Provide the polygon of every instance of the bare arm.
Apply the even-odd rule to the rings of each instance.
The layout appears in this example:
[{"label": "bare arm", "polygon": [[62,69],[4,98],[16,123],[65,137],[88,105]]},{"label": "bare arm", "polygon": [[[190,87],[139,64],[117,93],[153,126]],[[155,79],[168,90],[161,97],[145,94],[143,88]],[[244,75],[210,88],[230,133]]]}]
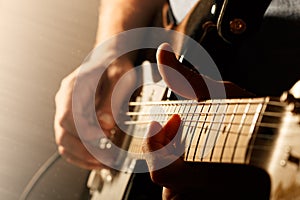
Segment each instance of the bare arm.
[{"label": "bare arm", "polygon": [[151,24],[154,16],[161,10],[162,6],[165,2],[165,0],[105,0],[101,0],[99,10],[98,30],[96,44],[100,43],[112,36],[118,33],[134,28],[147,26]]},{"label": "bare arm", "polygon": [[[64,79],[56,95],[55,101],[56,105],[55,121],[54,122],[56,143],[57,143],[60,154],[69,162],[83,168],[90,169],[100,168],[104,166],[93,156],[87,150],[79,136],[74,122],[73,115],[72,99],[74,91],[74,84],[76,81],[79,70],[78,68]],[[81,78],[86,78],[85,85],[87,85],[86,89],[82,92],[82,103],[76,103],[77,107],[81,108],[82,112],[76,113],[81,119],[80,123],[86,125],[85,133],[81,137],[86,140],[93,140],[90,138],[96,138],[94,141],[99,137],[97,131],[93,131],[93,127],[89,119],[92,113],[86,113],[85,107],[93,101],[93,97],[96,96],[96,113],[100,124],[105,134],[109,134],[114,125],[114,121],[112,117],[111,102],[110,98],[115,85],[122,75],[133,67],[133,61],[134,57],[126,55],[118,59],[108,67],[106,71],[102,76],[96,92],[92,90],[93,86],[88,85],[89,80],[94,79],[95,73],[81,73]],[[151,22],[154,15],[159,12],[165,0],[101,0],[99,10],[99,19],[98,30],[95,45],[96,46],[118,33],[134,28],[148,26]],[[114,53],[117,43],[112,43],[107,51],[110,55]],[[135,77],[131,77],[131,83],[125,86],[130,87],[130,84],[134,83]],[[98,69],[104,67],[100,62]],[[112,160],[111,154],[106,156]],[[121,105],[122,99],[118,99]],[[103,152],[105,155],[107,152]]]}]

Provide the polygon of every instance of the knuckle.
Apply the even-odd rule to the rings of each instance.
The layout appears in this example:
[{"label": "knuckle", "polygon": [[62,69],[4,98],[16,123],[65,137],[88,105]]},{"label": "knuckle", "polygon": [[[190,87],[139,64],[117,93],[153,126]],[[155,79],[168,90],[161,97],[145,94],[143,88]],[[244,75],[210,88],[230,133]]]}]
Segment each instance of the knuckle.
[{"label": "knuckle", "polygon": [[66,149],[62,146],[58,146],[58,152],[60,155],[65,157],[66,155]]},{"label": "knuckle", "polygon": [[72,115],[72,111],[70,109],[66,109],[64,112],[57,116],[55,117],[57,118],[56,121],[58,122],[56,122],[58,126],[59,126],[63,129],[67,129],[70,125],[70,124],[72,121],[73,120]]},{"label": "knuckle", "polygon": [[54,136],[56,136],[55,139],[56,144],[59,146],[63,147],[67,138],[68,137],[66,132],[62,131],[61,133],[58,133]]},{"label": "knuckle", "polygon": [[163,185],[163,181],[164,182],[161,176],[160,177],[157,173],[153,172],[151,174],[151,180],[156,184]]},{"label": "knuckle", "polygon": [[70,113],[71,111],[70,110],[66,110],[59,118],[58,120],[59,124],[61,127],[65,127],[70,119]]},{"label": "knuckle", "polygon": [[160,170],[156,170],[158,171],[151,172],[151,180],[156,184],[162,185],[166,185],[168,181],[167,173],[161,173]]}]

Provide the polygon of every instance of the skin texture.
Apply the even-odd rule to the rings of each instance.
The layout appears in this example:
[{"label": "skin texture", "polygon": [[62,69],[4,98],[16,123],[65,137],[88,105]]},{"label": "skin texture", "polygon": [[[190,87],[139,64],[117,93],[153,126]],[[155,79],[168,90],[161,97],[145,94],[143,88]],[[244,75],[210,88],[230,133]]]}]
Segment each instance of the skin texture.
[{"label": "skin texture", "polygon": [[[54,123],[55,137],[59,153],[69,162],[84,169],[95,169],[105,167],[87,151],[79,137],[74,123],[72,105],[73,87],[78,75],[79,69],[75,69],[75,71],[71,73],[62,80],[61,85],[56,95],[55,100],[56,110]],[[95,47],[117,33],[131,29],[148,25],[157,11],[165,1],[162,0],[147,1],[131,0],[126,1],[122,0],[109,0],[111,1],[101,0],[99,10],[99,19],[98,30]],[[112,112],[110,108],[110,99],[113,88],[116,83],[122,75],[133,67],[134,54],[128,54],[119,58],[109,66],[99,82],[98,89],[95,95],[89,90],[85,91],[85,95],[82,96],[82,100],[81,105],[83,109],[87,103],[91,101],[92,96],[96,95],[95,106],[99,122],[105,134],[109,135],[109,131],[115,126],[112,116]],[[82,118],[81,122],[83,126],[89,127],[86,131],[84,139],[89,140],[95,139],[97,136],[93,127],[93,122],[89,119],[91,118],[86,110],[82,109],[81,113],[76,113]],[[114,43],[107,52],[112,55],[114,55],[117,43]],[[94,78],[92,73],[80,74],[87,80]],[[111,13],[114,13],[114,18],[111,17]],[[133,83],[136,77],[132,77]],[[123,101],[120,98],[119,105]],[[88,88],[92,88],[92,86],[87,85]],[[99,68],[103,67],[100,63]]]},{"label": "skin texture", "polygon": [[[80,112],[75,114],[79,117],[83,127],[86,127],[83,140],[88,141],[92,141],[96,139],[98,134],[95,127],[95,123],[99,123],[103,129],[103,133],[110,137],[111,133],[110,131],[115,125],[110,104],[112,92],[116,83],[124,73],[133,68],[133,62],[136,56],[135,54],[128,54],[119,58],[109,66],[100,80],[97,89],[96,94],[93,93],[91,83],[87,81],[87,89],[81,97],[82,99]],[[106,167],[93,157],[83,144],[79,136],[74,123],[72,104],[72,97],[74,90],[74,85],[78,76],[79,67],[63,79],[55,98],[56,109],[54,123],[55,137],[59,152],[68,162],[85,169],[100,169]],[[161,0],[146,1],[134,0],[116,0],[106,1],[102,0],[99,10],[99,21],[98,30],[95,47],[114,35],[127,30],[138,27],[148,26],[165,1]],[[251,95],[242,89],[231,83],[227,82],[217,82],[199,74],[194,73],[177,61],[168,44],[162,44],[157,53],[157,58],[159,70],[163,78],[170,88],[179,94],[190,99],[206,99],[210,98],[204,82],[210,82],[216,91],[224,84],[228,96],[247,96]],[[182,195],[189,185],[183,188],[179,183],[194,175],[192,170],[179,159],[165,169],[155,171],[151,171],[151,177],[154,182],[164,186],[163,195],[164,199],[175,199]],[[180,123],[180,116],[174,115],[163,128],[157,122],[153,122],[151,126],[162,130],[159,133],[145,141],[143,150],[146,152],[153,151],[160,147],[163,147],[176,133]],[[176,77],[170,76],[169,67],[174,70],[183,77],[191,77],[189,80],[190,89],[181,88],[176,85]],[[84,109],[91,101],[95,94],[95,105],[98,122],[91,121],[91,112]],[[151,166],[156,164],[156,158],[149,158],[147,161],[151,170],[156,168]],[[92,72],[88,72],[81,74],[87,80],[95,78]],[[118,43],[112,44],[108,52],[113,55]],[[108,150],[102,152],[108,159],[115,160]],[[184,176],[174,176],[180,170],[190,172]],[[132,76],[128,85],[128,89],[134,84],[136,77]],[[171,151],[165,151],[165,158],[174,156]],[[118,100],[121,105],[122,98]],[[110,13],[114,13],[113,19]],[[99,68],[103,67],[100,63]],[[202,177],[206,174],[200,174]]]},{"label": "skin texture", "polygon": [[[213,83],[209,84],[214,86],[216,90],[224,84],[226,91],[227,97],[248,97],[253,95],[245,90],[230,82],[218,82],[196,73],[190,70],[177,61],[176,57],[171,48],[168,44],[164,43],[159,48],[157,55],[158,65],[159,71],[164,80],[170,88],[172,88],[174,92],[190,99],[194,99],[198,100],[210,98],[209,93],[205,84],[208,80]],[[208,178],[205,171],[202,172],[184,163],[181,157],[177,159],[172,163],[166,167],[158,170],[156,170],[160,163],[165,162],[165,160],[171,159],[177,156],[174,152],[178,152],[176,149],[164,148],[163,155],[155,156],[157,154],[150,154],[154,156],[146,158],[146,160],[149,167],[152,181],[163,186],[163,199],[193,199],[193,195],[199,191],[200,188],[205,186],[200,184],[198,180],[212,179],[213,177]],[[163,148],[174,138],[176,134],[180,134],[179,129],[181,120],[179,115],[173,115],[163,126],[154,121],[150,125],[147,139],[143,142],[143,152],[148,153]],[[182,82],[178,81],[180,77],[177,77],[173,72],[171,77],[170,68],[189,78],[189,83],[192,87],[186,87]],[[173,145],[177,148],[183,148],[181,144],[175,141]]]}]

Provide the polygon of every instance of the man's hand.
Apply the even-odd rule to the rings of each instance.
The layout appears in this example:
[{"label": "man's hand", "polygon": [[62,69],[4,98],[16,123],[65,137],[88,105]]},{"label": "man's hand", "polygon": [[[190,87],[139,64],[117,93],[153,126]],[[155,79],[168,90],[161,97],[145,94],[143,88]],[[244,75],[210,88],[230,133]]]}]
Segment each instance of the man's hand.
[{"label": "man's hand", "polygon": [[[173,115],[163,127],[157,122],[151,122],[148,134],[149,137],[143,142],[143,152],[151,156],[145,157],[150,171],[151,179],[156,183],[163,186],[163,199],[194,199],[193,195],[200,192],[199,188],[195,188],[195,185],[202,185],[199,182],[200,179],[206,180],[207,178],[206,174],[196,171],[184,162],[178,154],[178,148],[183,148],[184,144],[180,144],[178,141],[173,144],[167,146],[177,134],[181,134],[179,130],[181,120],[179,115]],[[225,89],[227,97],[248,97],[253,95],[234,84],[230,82],[215,81],[207,77],[190,70],[179,62],[176,57],[171,48],[168,44],[163,44],[158,48],[157,57],[159,71],[166,84],[176,93],[186,98],[198,100],[211,99],[207,85],[211,86],[210,90],[219,91]],[[176,160],[166,167],[161,169],[158,169],[161,163],[169,162],[167,160]],[[149,154],[147,153],[159,150],[164,148],[163,155]],[[218,95],[213,96],[218,98]],[[175,148],[169,148],[170,146]]]},{"label": "man's hand", "polygon": [[[59,153],[69,162],[85,169],[95,169],[104,167],[86,148],[89,143],[93,144],[98,140],[101,134],[104,134],[109,137],[114,132],[110,131],[115,127],[115,121],[112,112],[111,98],[114,87],[117,82],[122,75],[133,67],[132,63],[126,57],[122,57],[109,66],[101,78],[98,84],[96,91],[93,91],[95,80],[98,80],[97,74],[92,71],[80,71],[80,67],[63,79],[63,80],[55,98],[56,109],[54,125],[56,142],[58,146]],[[79,94],[80,102],[76,102],[76,105],[72,105],[74,100],[74,85],[78,77],[80,72],[80,79],[84,80],[84,90],[76,93]],[[80,127],[84,127],[84,133],[79,136],[74,119],[74,113],[80,123]],[[104,150],[100,153],[105,154],[106,159],[113,161],[115,157]],[[129,90],[130,86],[134,84],[136,76],[131,78],[124,91]],[[114,104],[114,109],[120,109],[122,102],[122,97],[116,101],[118,105]],[[99,147],[91,145],[88,149],[92,150],[99,151]],[[100,133],[96,123],[99,123],[103,132]],[[96,122],[93,118],[95,111],[98,119]],[[72,106],[76,106],[76,114],[74,111]],[[93,103],[94,103],[94,106],[87,106]],[[81,88],[78,85],[76,89]],[[100,68],[103,66],[97,66]],[[91,109],[86,109],[90,107]]]},{"label": "man's hand", "polygon": [[[156,151],[160,149],[164,150],[159,154],[150,154],[153,156],[145,158],[147,162],[150,172],[151,178],[153,182],[158,184],[164,186],[163,191],[163,199],[174,199],[180,197],[177,195],[182,195],[181,193],[189,189],[184,187],[186,185],[183,182],[187,181],[186,174],[178,172],[186,172],[188,169],[181,157],[178,158],[178,155],[175,155],[174,148],[181,148],[180,141],[175,142],[166,148],[166,147],[173,139],[178,132],[181,120],[179,115],[173,115],[163,128],[158,122],[152,122],[150,125],[148,134],[150,137],[144,141],[143,148],[143,152],[147,153]],[[166,160],[175,161],[166,167],[161,169],[157,170],[157,166],[166,161]]]}]

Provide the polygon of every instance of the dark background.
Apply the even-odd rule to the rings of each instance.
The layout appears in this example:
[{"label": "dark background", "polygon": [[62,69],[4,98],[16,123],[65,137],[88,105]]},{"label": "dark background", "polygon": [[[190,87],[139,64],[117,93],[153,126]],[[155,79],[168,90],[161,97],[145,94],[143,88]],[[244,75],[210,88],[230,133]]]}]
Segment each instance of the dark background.
[{"label": "dark background", "polygon": [[[99,0],[69,0],[65,1],[59,0],[0,0],[0,199],[11,200],[19,199],[22,192],[32,177],[43,164],[56,150],[53,128],[53,120],[55,109],[54,96],[59,87],[61,79],[80,65],[93,46],[96,32]],[[81,193],[85,186],[87,171],[78,168],[68,164],[60,158],[41,179],[33,190],[28,199],[47,199],[51,200],[60,199],[79,199]]]}]

